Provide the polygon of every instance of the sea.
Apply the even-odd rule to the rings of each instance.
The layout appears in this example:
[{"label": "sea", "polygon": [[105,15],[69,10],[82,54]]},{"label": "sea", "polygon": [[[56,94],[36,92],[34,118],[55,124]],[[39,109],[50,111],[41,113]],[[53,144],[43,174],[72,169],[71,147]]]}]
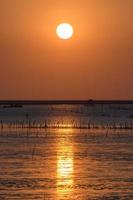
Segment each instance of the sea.
[{"label": "sea", "polygon": [[116,105],[112,104],[106,105],[68,105],[26,105],[21,107],[0,106],[0,200],[75,200],[133,200],[133,105]]}]

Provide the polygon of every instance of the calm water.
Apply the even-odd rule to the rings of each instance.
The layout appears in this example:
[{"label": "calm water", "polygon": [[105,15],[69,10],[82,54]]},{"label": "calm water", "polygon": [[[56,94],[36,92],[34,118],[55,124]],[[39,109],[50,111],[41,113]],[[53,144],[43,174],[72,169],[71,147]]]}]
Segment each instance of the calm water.
[{"label": "calm water", "polygon": [[10,129],[0,129],[0,200],[13,200],[17,199],[30,200],[34,199],[45,200],[133,200],[133,131],[128,130],[124,131],[91,130],[69,129],[53,129],[43,130],[36,129],[32,130],[26,129],[22,130]]},{"label": "calm water", "polygon": [[1,120],[3,124],[11,124],[15,123],[18,125],[29,125],[29,121],[32,126],[44,126],[46,121],[48,125],[56,126],[54,127],[63,126],[71,127],[78,126],[88,126],[88,124],[97,125],[103,125],[107,126],[116,124],[117,125],[125,126],[125,124],[133,127],[133,104],[121,105],[116,105],[118,104],[113,105],[109,104],[110,105],[100,105],[94,104],[96,105],[90,105],[86,106],[82,105],[57,105],[29,106],[24,106],[21,108],[6,108],[0,107],[0,128],[1,126]]}]

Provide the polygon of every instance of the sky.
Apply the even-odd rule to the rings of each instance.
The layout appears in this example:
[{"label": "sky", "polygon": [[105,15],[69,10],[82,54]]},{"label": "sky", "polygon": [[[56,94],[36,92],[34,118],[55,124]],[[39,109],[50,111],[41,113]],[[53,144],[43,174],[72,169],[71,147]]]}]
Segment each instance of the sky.
[{"label": "sky", "polygon": [[[32,100],[41,99],[39,100],[70,99],[133,99],[133,13],[133,0],[45,0],[0,0],[0,100],[11,99]],[[68,22],[74,27],[74,34],[72,38],[64,41],[58,38],[56,34],[56,26],[63,22]]]}]

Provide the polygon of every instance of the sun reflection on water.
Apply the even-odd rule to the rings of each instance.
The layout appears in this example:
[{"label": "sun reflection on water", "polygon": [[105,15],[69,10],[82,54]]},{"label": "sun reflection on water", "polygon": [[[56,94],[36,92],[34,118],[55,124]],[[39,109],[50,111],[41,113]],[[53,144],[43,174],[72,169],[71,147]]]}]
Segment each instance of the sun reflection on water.
[{"label": "sun reflection on water", "polygon": [[[72,144],[63,137],[61,137],[58,142],[57,153],[57,196],[60,197],[64,197],[65,199],[66,195],[68,197],[72,194],[72,190],[74,182],[73,178],[74,166],[74,161],[73,148]],[[72,131],[73,130],[65,130],[64,128],[64,130],[60,130],[60,132],[62,131],[62,134],[66,136],[68,136],[66,135]]]}]

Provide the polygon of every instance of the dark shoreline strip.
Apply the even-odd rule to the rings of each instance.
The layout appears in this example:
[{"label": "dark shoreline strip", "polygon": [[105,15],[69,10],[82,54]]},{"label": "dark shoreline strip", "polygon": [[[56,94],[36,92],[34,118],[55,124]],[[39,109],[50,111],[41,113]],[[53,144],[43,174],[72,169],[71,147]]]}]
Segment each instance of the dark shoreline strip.
[{"label": "dark shoreline strip", "polygon": [[103,105],[106,104],[133,104],[133,100],[0,100],[0,105],[11,105],[15,106],[20,105],[88,105],[103,104]]}]

